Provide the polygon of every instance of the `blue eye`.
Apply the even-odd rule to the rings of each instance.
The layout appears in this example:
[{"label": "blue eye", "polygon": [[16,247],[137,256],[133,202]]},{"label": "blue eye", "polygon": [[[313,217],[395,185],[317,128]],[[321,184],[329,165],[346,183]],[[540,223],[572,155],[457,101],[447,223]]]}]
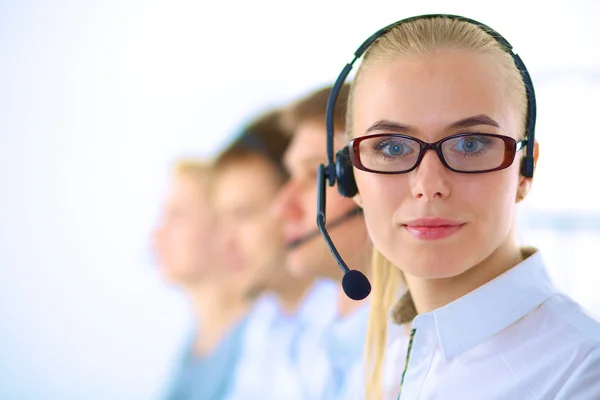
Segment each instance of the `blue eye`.
[{"label": "blue eye", "polygon": [[394,156],[402,155],[405,151],[405,147],[404,145],[396,144],[392,144],[394,145],[389,145],[386,150],[389,155]]},{"label": "blue eye", "polygon": [[377,145],[377,150],[382,152],[386,156],[397,157],[409,154],[412,151],[410,147],[403,143],[400,143],[396,141],[386,141],[381,143]]},{"label": "blue eye", "polygon": [[482,137],[464,137],[459,140],[455,147],[459,151],[466,153],[474,153],[480,151],[485,148],[487,144],[489,144],[490,140],[486,138]]}]

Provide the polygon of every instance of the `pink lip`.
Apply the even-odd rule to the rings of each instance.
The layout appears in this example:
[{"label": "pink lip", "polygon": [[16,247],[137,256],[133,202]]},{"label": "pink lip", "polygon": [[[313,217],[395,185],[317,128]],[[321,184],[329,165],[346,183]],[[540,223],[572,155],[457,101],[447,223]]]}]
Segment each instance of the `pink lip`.
[{"label": "pink lip", "polygon": [[[302,229],[303,228],[298,228],[296,229],[292,229],[283,232],[283,239],[285,246],[287,246],[304,238],[309,232],[310,234],[310,230]],[[308,233],[303,233],[303,232],[307,232]]]},{"label": "pink lip", "polygon": [[403,226],[410,235],[418,239],[425,240],[439,240],[451,236],[460,230],[465,224],[464,222],[441,218],[420,218],[406,222]]}]

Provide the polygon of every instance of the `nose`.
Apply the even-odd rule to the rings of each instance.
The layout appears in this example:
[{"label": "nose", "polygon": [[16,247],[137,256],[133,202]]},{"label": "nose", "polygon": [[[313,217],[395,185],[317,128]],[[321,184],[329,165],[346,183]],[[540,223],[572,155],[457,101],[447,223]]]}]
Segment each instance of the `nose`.
[{"label": "nose", "polygon": [[411,177],[412,195],[417,199],[428,201],[436,199],[446,199],[450,194],[450,186],[448,180],[448,176],[451,172],[443,165],[437,154],[434,150],[428,150],[425,154],[419,165],[415,170]]},{"label": "nose", "polygon": [[300,193],[300,185],[296,182],[288,181],[280,190],[276,198],[275,199],[271,209],[272,214],[279,220],[299,220],[302,216],[302,208],[299,203]]}]

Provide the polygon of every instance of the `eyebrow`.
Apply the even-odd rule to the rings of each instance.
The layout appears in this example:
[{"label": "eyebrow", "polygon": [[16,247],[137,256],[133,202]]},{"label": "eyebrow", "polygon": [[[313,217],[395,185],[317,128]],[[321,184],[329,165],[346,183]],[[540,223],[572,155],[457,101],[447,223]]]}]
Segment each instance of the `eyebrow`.
[{"label": "eyebrow", "polygon": [[[448,126],[446,130],[462,129],[480,125],[486,125],[500,128],[500,124],[489,116],[484,114],[474,116],[465,118],[455,122]],[[383,131],[397,133],[408,133],[418,131],[415,127],[387,120],[379,120],[369,127],[366,131],[366,133],[374,131]]]},{"label": "eyebrow", "polygon": [[416,131],[416,128],[410,126],[387,120],[379,120],[370,126],[366,131],[366,133],[377,131],[383,131],[399,133],[405,133],[413,131]]},{"label": "eyebrow", "polygon": [[448,127],[448,129],[453,129],[468,128],[473,126],[482,125],[486,125],[495,127],[500,128],[500,124],[489,116],[484,114],[480,114],[472,117],[465,118],[455,122]]}]

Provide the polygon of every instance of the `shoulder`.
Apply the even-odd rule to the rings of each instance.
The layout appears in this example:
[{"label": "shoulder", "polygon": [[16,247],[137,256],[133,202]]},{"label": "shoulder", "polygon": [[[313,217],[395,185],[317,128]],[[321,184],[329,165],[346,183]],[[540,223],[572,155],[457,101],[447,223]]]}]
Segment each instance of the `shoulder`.
[{"label": "shoulder", "polygon": [[557,322],[580,337],[581,342],[588,342],[592,345],[600,345],[600,321],[597,316],[593,315],[572,299],[566,295],[561,293],[554,296],[546,301],[543,306],[555,317]]},{"label": "shoulder", "polygon": [[546,348],[556,352],[562,350],[569,351],[576,349],[583,352],[588,351],[600,345],[600,321],[584,309],[576,302],[564,294],[559,292],[549,298],[517,322],[509,327],[510,335],[501,335],[497,337],[496,341],[507,346],[513,347],[518,343],[526,347],[532,344],[537,348]]},{"label": "shoulder", "polygon": [[600,321],[568,296],[561,294],[548,300],[544,305],[556,319],[557,323],[564,332],[560,340],[566,342],[571,351],[570,355],[571,359],[578,359],[577,363],[573,365],[568,377],[557,395],[557,399],[596,399],[600,398]]},{"label": "shoulder", "polygon": [[[487,345],[495,347],[503,362],[520,382],[535,393],[543,393],[543,398],[564,399],[600,399],[600,324],[596,318],[590,314],[577,303],[562,293],[557,293],[548,299],[525,317],[509,327],[502,335],[498,335]],[[594,393],[590,398],[586,393]]]},{"label": "shoulder", "polygon": [[[516,323],[510,326],[506,332],[511,334],[497,336],[490,344],[497,345],[505,352],[511,353],[515,348],[519,348],[522,356],[527,355],[537,358],[541,356],[549,362],[559,362],[564,365],[570,364],[569,370],[579,364],[591,352],[600,346],[600,322],[577,303],[567,296],[559,292],[548,299]],[[543,354],[535,355],[543,350]]]},{"label": "shoulder", "polygon": [[556,399],[570,399],[595,400],[600,398],[600,345],[596,344],[585,356],[578,366],[575,367],[570,375],[557,394]]}]

